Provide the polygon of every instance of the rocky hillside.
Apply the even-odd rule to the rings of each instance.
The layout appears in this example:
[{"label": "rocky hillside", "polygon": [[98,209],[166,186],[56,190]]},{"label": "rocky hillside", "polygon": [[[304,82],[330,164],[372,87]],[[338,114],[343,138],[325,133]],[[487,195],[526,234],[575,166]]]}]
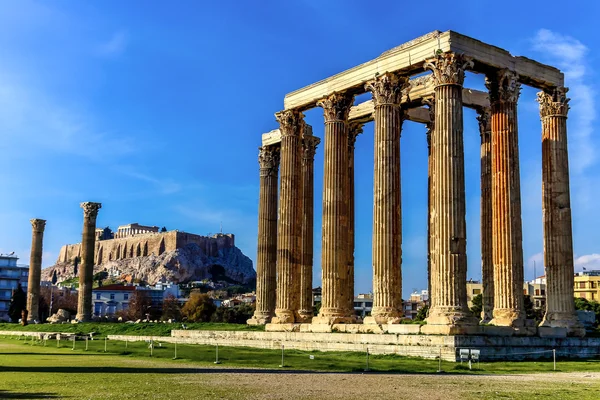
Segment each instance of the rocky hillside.
[{"label": "rocky hillside", "polygon": [[[140,280],[152,285],[160,281],[170,281],[176,283],[207,279],[216,280],[226,280],[237,283],[244,284],[256,279],[256,273],[251,260],[236,247],[220,249],[217,257],[208,257],[197,244],[189,244],[182,248],[166,252],[159,256],[152,255],[141,257],[136,257],[108,262],[94,267],[94,272],[107,271],[111,277],[129,281]],[[72,263],[59,263],[42,271],[42,281],[51,281],[55,270],[59,282],[73,277],[74,271]]]}]

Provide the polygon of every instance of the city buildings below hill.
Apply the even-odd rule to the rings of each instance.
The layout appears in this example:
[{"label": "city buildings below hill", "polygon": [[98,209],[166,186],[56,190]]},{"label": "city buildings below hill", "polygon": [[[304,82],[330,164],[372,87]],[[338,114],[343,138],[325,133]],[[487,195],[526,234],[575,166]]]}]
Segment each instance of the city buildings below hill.
[{"label": "city buildings below hill", "polygon": [[13,254],[0,254],[0,321],[9,321],[8,311],[13,292],[17,288],[20,282],[23,291],[26,293],[28,285],[29,265],[17,265],[18,257]]}]

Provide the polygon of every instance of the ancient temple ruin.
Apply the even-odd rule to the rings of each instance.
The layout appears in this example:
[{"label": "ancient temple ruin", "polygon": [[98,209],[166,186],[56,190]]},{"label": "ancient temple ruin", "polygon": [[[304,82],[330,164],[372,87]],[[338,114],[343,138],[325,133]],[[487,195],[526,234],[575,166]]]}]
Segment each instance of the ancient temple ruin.
[{"label": "ancient temple ruin", "polygon": [[[249,323],[271,323],[267,329],[295,329],[296,324],[311,323],[313,332],[326,331],[323,326],[356,323],[353,311],[354,277],[354,145],[366,122],[375,121],[373,255],[373,311],[363,325],[390,326],[400,322],[402,282],[401,265],[402,244],[400,150],[402,126],[404,119],[426,124],[427,134],[422,143],[428,146],[428,266],[431,306],[426,323],[419,333],[442,334],[481,334],[485,330],[468,311],[465,285],[467,269],[463,132],[463,106],[477,110],[481,137],[481,236],[484,322],[515,333],[534,336],[539,331],[526,321],[522,294],[523,263],[517,108],[521,85],[537,87],[541,121],[544,252],[547,282],[547,308],[541,328],[579,337],[585,333],[575,314],[573,298],[573,256],[566,121],[569,105],[562,71],[452,31],[435,31],[381,54],[377,58],[286,95],[283,110],[275,114],[280,128],[263,135],[259,154],[260,186],[256,313]],[[318,317],[312,318],[313,218],[313,159],[321,140],[313,136],[311,127],[303,121],[303,111],[320,106],[325,114],[322,250],[322,304]],[[462,87],[466,71],[485,75],[486,92]],[[370,92],[373,99],[353,106],[355,96]]]}]

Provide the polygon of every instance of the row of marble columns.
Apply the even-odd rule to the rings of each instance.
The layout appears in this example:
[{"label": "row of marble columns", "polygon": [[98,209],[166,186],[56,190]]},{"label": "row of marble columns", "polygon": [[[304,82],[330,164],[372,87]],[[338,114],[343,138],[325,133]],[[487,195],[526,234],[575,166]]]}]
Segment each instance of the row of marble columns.
[{"label": "row of marble columns", "polygon": [[[306,132],[302,112],[287,110],[276,114],[282,136],[280,146],[262,146],[259,157],[261,172],[259,212],[257,310],[250,323],[293,323],[310,321],[312,268],[313,188],[313,159],[318,140]],[[465,71],[474,65],[470,59],[459,54],[444,53],[424,64],[432,73],[434,96],[428,100],[431,116],[427,131],[428,153],[428,266],[430,299],[429,326],[459,327],[477,324],[467,309],[466,278],[467,273],[462,91]],[[502,69],[486,75],[486,82],[490,95],[490,107],[477,109],[481,136],[481,231],[483,294],[483,322],[520,328],[525,325],[522,285],[523,281],[523,257],[518,150],[517,103],[520,91],[519,77],[514,71]],[[313,323],[349,323],[355,321],[353,309],[354,264],[354,141],[362,129],[360,124],[348,122],[348,116],[354,97],[346,93],[334,93],[317,103],[325,112],[322,250],[322,303],[319,315],[312,319]],[[400,135],[405,113],[400,100],[410,90],[409,78],[386,72],[364,86],[373,94],[375,133],[373,228],[373,311],[365,323],[397,323],[402,315],[401,292],[402,237],[400,163]],[[567,327],[573,335],[582,332],[573,305],[573,261],[566,136],[567,100],[564,87],[538,94],[542,120],[544,247],[547,282],[547,309],[544,324],[548,326]],[[281,185],[278,205],[277,178],[279,164]]]},{"label": "row of marble columns", "polygon": [[[101,203],[85,202],[80,205],[84,212],[84,217],[81,250],[81,257],[82,259],[79,271],[78,308],[76,318],[81,321],[90,321],[92,316],[92,293],[94,257],[96,236],[95,235],[97,214],[101,207]],[[43,236],[46,224],[46,220],[40,219],[31,219],[32,231],[32,240],[28,281],[27,302],[26,306],[28,311],[28,321],[31,323],[41,322],[39,312],[39,300],[41,284],[41,276],[43,245]]]}]

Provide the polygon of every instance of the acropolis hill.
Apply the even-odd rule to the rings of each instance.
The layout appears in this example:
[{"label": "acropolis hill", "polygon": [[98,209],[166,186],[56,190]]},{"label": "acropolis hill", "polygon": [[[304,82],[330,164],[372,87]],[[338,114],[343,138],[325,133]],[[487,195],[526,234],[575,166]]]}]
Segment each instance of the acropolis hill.
[{"label": "acropolis hill", "polygon": [[[235,246],[235,238],[233,234],[219,233],[208,237],[175,230],[159,232],[159,228],[155,226],[144,226],[135,223],[122,226],[113,234],[109,228],[96,229],[94,272],[107,271],[110,275],[126,280],[140,280],[153,284],[159,281],[169,280],[177,283],[212,278],[210,268],[214,265],[222,266],[228,279],[241,283],[246,283],[256,278],[251,260]],[[42,280],[51,280],[53,274],[56,269],[58,282],[74,276],[74,261],[77,256],[81,260],[81,243],[62,245],[56,265],[44,270]]]}]

